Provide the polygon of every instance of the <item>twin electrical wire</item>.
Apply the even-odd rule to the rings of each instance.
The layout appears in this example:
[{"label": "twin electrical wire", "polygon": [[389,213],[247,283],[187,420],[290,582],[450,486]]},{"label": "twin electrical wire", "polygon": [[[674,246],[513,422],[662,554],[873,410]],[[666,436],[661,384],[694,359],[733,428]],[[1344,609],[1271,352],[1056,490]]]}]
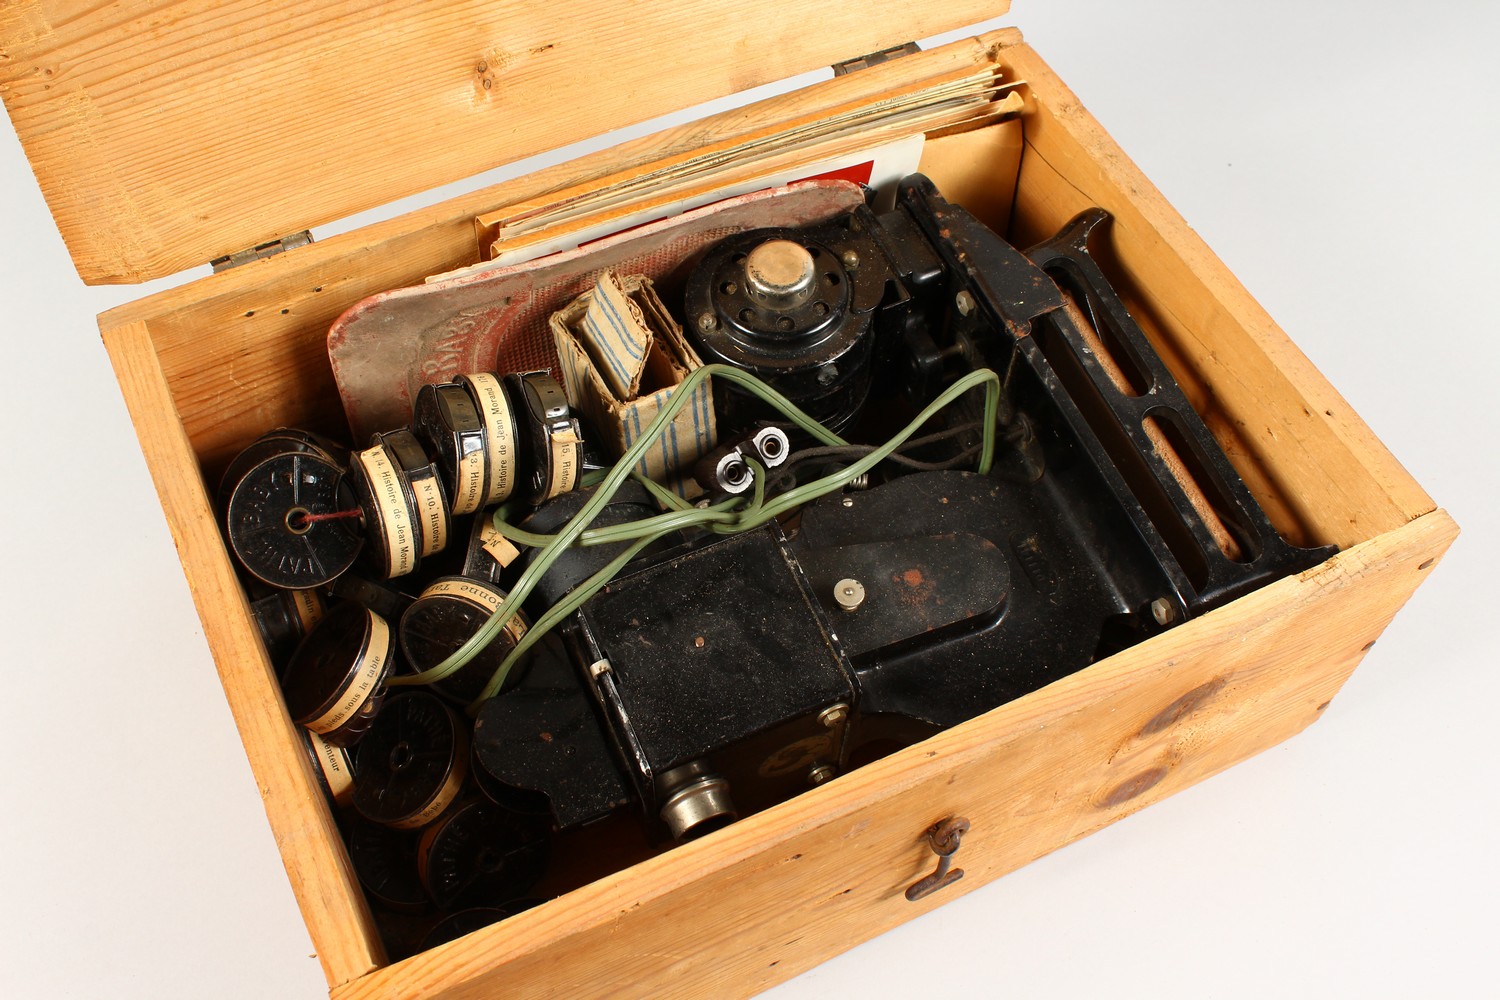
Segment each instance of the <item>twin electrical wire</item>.
[{"label": "twin electrical wire", "polygon": [[[956,380],[888,441],[876,447],[853,446],[806,414],[766,383],[736,368],[714,364],[696,369],[683,380],[647,427],[602,478],[583,508],[556,534],[533,534],[508,523],[504,506],[492,515],[495,529],[512,541],[541,550],[521,575],[500,607],[466,642],[436,666],[420,673],[389,679],[391,686],[424,685],[440,681],[461,669],[505,628],[549,569],[569,546],[629,543],[614,558],[541,616],[503,660],[484,689],[469,707],[470,715],[500,691],[516,663],[539,641],[615,577],[637,554],[666,534],[692,527],[728,535],[747,531],[840,489],[894,456],[931,418],[973,389],[984,387],[985,399],[976,471],[987,475],[993,463],[1001,381],[992,369],[977,369]],[[692,506],[633,469],[706,378],[720,379],[760,398],[823,445],[810,457],[852,459],[847,466],[767,499],[765,490],[766,470],[750,459],[755,485],[751,497],[736,496],[705,507]],[[633,475],[667,508],[662,514],[597,529],[589,527],[627,478]]]}]

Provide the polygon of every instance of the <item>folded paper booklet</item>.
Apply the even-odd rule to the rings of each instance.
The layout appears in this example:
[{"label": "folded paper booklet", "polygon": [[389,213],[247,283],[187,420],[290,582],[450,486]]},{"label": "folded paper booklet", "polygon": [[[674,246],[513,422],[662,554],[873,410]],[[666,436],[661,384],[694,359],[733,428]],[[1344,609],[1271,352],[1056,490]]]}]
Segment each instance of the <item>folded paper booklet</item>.
[{"label": "folded paper booklet", "polygon": [[[601,272],[594,287],[551,316],[550,323],[569,404],[587,417],[600,439],[617,458],[641,436],[683,379],[702,364],[657,294],[650,279],[638,274],[622,278],[608,270]],[[690,474],[693,464],[716,445],[711,379],[703,381],[694,391],[694,398],[673,418],[637,466],[644,475],[669,486],[685,497],[699,492]]]}]

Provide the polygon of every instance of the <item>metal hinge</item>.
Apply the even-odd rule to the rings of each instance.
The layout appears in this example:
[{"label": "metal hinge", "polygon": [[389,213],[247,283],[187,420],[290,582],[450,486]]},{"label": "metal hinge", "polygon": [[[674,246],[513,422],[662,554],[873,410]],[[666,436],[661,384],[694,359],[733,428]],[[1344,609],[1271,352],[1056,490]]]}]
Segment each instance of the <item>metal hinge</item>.
[{"label": "metal hinge", "polygon": [[916,42],[910,41],[903,44],[833,64],[832,68],[835,78],[907,55],[918,53],[920,49]]},{"label": "metal hinge", "polygon": [[210,265],[215,273],[239,266],[253,261],[270,257],[295,248],[313,243],[313,238],[309,229],[210,260]]}]

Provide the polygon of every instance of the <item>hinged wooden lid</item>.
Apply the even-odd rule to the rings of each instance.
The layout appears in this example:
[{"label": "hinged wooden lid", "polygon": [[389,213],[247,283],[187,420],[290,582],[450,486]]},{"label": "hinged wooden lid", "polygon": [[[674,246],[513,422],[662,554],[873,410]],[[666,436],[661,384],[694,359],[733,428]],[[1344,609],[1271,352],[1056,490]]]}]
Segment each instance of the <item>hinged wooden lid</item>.
[{"label": "hinged wooden lid", "polygon": [[0,93],[81,276],[87,283],[123,283],[157,277],[484,171],[497,165],[697,103],[1002,14],[1009,0],[893,0],[879,5],[843,0],[796,4],[781,0],[525,3],[464,0],[372,4],[367,0],[130,0],[86,9],[75,0],[8,0],[0,6]]}]

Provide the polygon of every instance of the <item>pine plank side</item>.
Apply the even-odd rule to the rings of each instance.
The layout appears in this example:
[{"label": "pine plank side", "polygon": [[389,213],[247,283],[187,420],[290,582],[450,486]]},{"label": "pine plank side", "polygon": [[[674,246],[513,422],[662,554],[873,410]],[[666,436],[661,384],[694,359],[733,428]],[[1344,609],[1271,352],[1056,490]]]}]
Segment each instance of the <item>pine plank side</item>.
[{"label": "pine plank side", "polygon": [[1003,125],[978,129],[927,139],[919,166],[950,202],[961,205],[997,232],[1004,232],[1012,213],[1014,196],[1024,144],[1022,125],[1018,120]]},{"label": "pine plank side", "polygon": [[1004,0],[890,0],[874,13],[867,4],[843,0],[818,5],[814,27],[774,3],[740,3],[730,13],[713,0],[684,0],[628,5],[588,0],[559,4],[495,4],[487,0],[370,4],[361,0],[134,0],[85,12],[58,0],[18,0],[0,9],[0,91],[80,274],[89,283],[129,282],[169,274],[231,252],[449,183],[507,162],[679,109],[1003,13]]},{"label": "pine plank side", "polygon": [[[500,185],[496,185],[353,232],[180,286],[114,309],[100,319],[106,326],[149,323],[180,415],[204,467],[216,473],[240,446],[270,426],[293,425],[342,433],[343,418],[326,360],[326,330],[343,310],[370,294],[421,281],[423,277],[479,260],[473,220],[479,216],[630,167],[644,167],[720,141],[795,120],[911,82],[987,64],[994,48],[1021,36],[1009,28],[917,54],[659,133]],[[935,142],[981,143],[977,132]]]},{"label": "pine plank side", "polygon": [[183,565],[198,612],[293,889],[330,985],[349,981],[383,964],[385,958],[338,832],[295,728],[282,708],[278,686],[228,558],[188,440],[178,419],[145,324],[103,329],[104,338]]},{"label": "pine plank side", "polygon": [[[523,914],[334,990],[333,1000],[424,996],[452,1000],[492,997],[743,996],[753,994],[1296,734],[1321,713],[1363,655],[1457,534],[1447,513],[1437,511],[1349,550],[1299,577],[1288,578],[1024,698],[764,813]],[[903,889],[934,866],[922,834],[930,824],[955,814],[973,821],[956,861],[966,878],[918,904],[906,902]]]},{"label": "pine plank side", "polygon": [[1156,342],[1279,529],[1298,540],[1352,545],[1434,509],[1434,503],[1360,418],[1162,196],[1028,45],[1006,46],[999,57],[1029,84],[1030,101],[1012,234],[1022,246],[1047,237],[1081,209],[1098,204],[1115,214],[1109,241],[1129,305]]}]

